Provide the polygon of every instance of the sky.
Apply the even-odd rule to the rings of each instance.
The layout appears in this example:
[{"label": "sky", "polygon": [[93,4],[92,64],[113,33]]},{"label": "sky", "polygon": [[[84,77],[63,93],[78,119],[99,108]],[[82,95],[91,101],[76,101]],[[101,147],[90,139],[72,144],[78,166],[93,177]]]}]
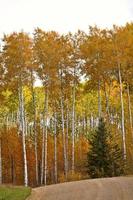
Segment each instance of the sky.
[{"label": "sky", "polygon": [[110,28],[114,24],[119,25],[123,25],[127,22],[133,21],[133,0],[0,0],[0,37],[2,37],[3,33],[9,33],[15,31],[19,31],[23,30],[29,33],[33,33],[34,29],[38,27],[43,29],[47,31],[52,30],[58,31],[59,33],[75,32],[79,29],[87,31],[89,25],[97,25],[100,27],[105,27]]}]

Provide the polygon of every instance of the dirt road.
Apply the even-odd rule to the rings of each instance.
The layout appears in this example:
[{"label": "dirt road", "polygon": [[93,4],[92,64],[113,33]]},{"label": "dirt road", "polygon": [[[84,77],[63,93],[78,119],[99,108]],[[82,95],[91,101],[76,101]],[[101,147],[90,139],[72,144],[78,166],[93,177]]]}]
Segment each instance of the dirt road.
[{"label": "dirt road", "polygon": [[33,189],[31,197],[27,200],[133,200],[133,177],[121,177],[117,178],[112,178],[98,179],[88,180],[73,182],[66,183],[54,185]]}]

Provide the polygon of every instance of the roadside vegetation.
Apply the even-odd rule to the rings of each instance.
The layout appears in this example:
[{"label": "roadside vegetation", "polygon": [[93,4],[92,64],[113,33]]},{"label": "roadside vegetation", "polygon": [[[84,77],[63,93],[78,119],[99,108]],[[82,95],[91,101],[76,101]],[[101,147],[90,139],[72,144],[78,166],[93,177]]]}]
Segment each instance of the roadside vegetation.
[{"label": "roadside vegetation", "polygon": [[24,200],[30,195],[31,191],[32,190],[28,187],[20,187],[4,186],[0,186],[0,200]]}]

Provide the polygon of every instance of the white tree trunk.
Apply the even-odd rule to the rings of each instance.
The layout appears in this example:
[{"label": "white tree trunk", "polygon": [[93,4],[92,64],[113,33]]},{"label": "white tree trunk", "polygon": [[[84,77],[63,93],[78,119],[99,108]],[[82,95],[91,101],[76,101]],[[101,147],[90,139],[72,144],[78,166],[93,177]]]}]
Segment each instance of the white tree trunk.
[{"label": "white tree trunk", "polygon": [[31,85],[32,99],[33,110],[34,120],[34,129],[33,127],[34,133],[34,142],[35,156],[35,163],[36,177],[36,182],[37,186],[39,184],[38,171],[38,152],[37,141],[37,137],[36,122],[36,105],[35,96],[34,85],[34,81],[33,72],[31,69]]},{"label": "white tree trunk", "polygon": [[27,157],[26,148],[26,144],[25,129],[25,119],[24,112],[25,114],[24,109],[24,99],[23,92],[22,83],[20,83],[19,90],[19,96],[20,100],[19,98],[20,106],[20,117],[21,115],[20,119],[22,134],[22,138],[23,150],[24,166],[24,185],[27,186],[28,186],[28,176],[27,161]]},{"label": "white tree trunk", "polygon": [[102,111],[101,106],[101,83],[99,79],[98,84],[98,116],[100,120],[101,116],[101,109]]},{"label": "white tree trunk", "polygon": [[75,81],[73,81],[74,83],[73,82],[73,87],[72,102],[72,173],[74,173],[75,165],[75,88],[76,90],[75,85]]},{"label": "white tree trunk", "polygon": [[61,85],[60,92],[60,96],[61,108],[61,112],[62,126],[62,136],[63,150],[64,167],[65,180],[66,179],[67,181],[68,171],[68,164],[67,160],[66,145],[65,130],[65,126],[64,111],[64,102],[63,87],[63,75],[62,77],[63,72],[61,68],[60,83],[61,84],[60,87]]},{"label": "white tree trunk", "polygon": [[69,165],[68,158],[69,154],[68,156],[69,146],[68,142],[69,134],[69,112],[68,103],[67,105],[67,110],[66,123],[66,152],[67,156],[66,154],[67,158],[67,169],[69,172]]},{"label": "white tree trunk", "polygon": [[62,132],[63,146],[63,150],[64,164],[64,170],[66,181],[67,179],[67,174],[68,170],[67,163],[66,148],[65,133],[65,128],[64,124],[65,124],[64,116],[64,112],[63,97],[61,93],[61,111],[62,125]]},{"label": "white tree trunk", "polygon": [[109,120],[110,113],[109,108],[109,95],[106,88],[106,83],[104,81],[104,90],[105,94],[106,106],[106,112]]},{"label": "white tree trunk", "polygon": [[41,184],[43,184],[43,182],[46,186],[47,176],[47,118],[48,112],[47,114],[48,110],[48,91],[46,86],[45,91],[45,95],[44,106],[43,121],[43,131],[42,146],[42,155],[41,170]]},{"label": "white tree trunk", "polygon": [[47,146],[48,140],[47,142],[48,138],[47,139],[48,135],[48,130],[47,125],[48,127],[48,92],[46,88],[46,108],[45,123],[45,159],[44,174],[44,184],[47,185],[47,161],[48,151],[47,153],[48,149]]},{"label": "white tree trunk", "polygon": [[54,170],[55,182],[56,184],[58,180],[57,179],[57,120],[56,111],[54,114]]},{"label": "white tree trunk", "polygon": [[131,132],[132,140],[133,142],[133,127],[132,116],[131,105],[131,101],[130,94],[129,85],[127,85],[127,89],[128,99],[128,106],[129,114],[130,126]]},{"label": "white tree trunk", "polygon": [[121,74],[120,63],[118,66],[119,79],[120,87],[120,94],[121,108],[121,119],[122,133],[123,148],[123,156],[125,160],[127,156],[126,153],[126,142],[125,127],[125,120],[124,107],[123,96],[123,92],[122,79]]},{"label": "white tree trunk", "polygon": [[[42,139],[42,152],[41,165],[41,186],[43,184],[44,180],[44,148],[45,134],[45,120],[43,115],[43,126]],[[45,114],[44,113],[44,115],[45,115]]]}]

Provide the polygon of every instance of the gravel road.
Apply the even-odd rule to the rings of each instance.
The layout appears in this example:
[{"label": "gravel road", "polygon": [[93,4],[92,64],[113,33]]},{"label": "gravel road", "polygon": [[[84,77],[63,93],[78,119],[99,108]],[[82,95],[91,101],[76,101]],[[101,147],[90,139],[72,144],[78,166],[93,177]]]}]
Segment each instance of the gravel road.
[{"label": "gravel road", "polygon": [[45,187],[36,188],[32,190],[32,194],[30,198],[27,199],[30,200],[133,200],[133,177],[119,177],[115,178],[105,178],[99,179],[87,180],[72,182],[65,183],[47,186]]}]

